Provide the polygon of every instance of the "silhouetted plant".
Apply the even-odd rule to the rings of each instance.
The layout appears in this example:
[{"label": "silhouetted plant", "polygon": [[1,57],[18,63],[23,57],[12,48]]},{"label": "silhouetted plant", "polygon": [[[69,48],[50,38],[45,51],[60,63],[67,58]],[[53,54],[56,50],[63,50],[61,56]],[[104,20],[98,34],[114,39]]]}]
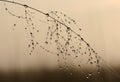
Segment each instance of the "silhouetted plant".
[{"label": "silhouetted plant", "polygon": [[[48,12],[50,13],[45,13],[37,9],[31,7],[27,5],[12,1],[6,0],[0,0],[2,3],[3,1],[5,11],[10,14],[10,15],[19,19],[22,21],[26,21],[26,26],[22,28],[24,28],[28,34],[29,40],[28,46],[29,50],[28,54],[31,55],[33,54],[35,49],[39,47],[45,51],[46,52],[50,54],[58,56],[58,62],[60,69],[65,70],[66,70],[73,67],[74,66],[81,70],[82,71],[86,65],[97,68],[95,72],[100,73],[101,66],[100,65],[101,58],[97,53],[90,45],[87,41],[85,41],[83,37],[80,35],[81,31],[81,28],[78,28],[77,25],[76,21],[68,16],[62,12],[54,11]],[[24,12],[20,12],[23,13],[18,15],[10,8],[9,9],[9,5],[17,6],[21,6],[22,7]],[[89,78],[93,74],[95,70],[94,71],[88,74],[86,78]],[[74,27],[78,29],[79,31],[79,33],[78,33],[74,31]],[[17,27],[17,23],[13,24],[13,27]],[[74,64],[74,62],[77,62],[77,64]]]}]

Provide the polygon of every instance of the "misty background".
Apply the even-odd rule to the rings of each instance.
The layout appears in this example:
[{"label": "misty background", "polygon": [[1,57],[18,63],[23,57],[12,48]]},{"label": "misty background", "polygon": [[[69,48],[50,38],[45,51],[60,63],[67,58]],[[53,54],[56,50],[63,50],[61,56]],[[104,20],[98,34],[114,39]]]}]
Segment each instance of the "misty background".
[{"label": "misty background", "polygon": [[[120,55],[119,56],[120,52],[119,53],[120,46],[120,34],[119,36],[120,26],[120,1],[118,0],[89,0],[40,0],[14,0],[17,2],[23,3],[28,5],[32,7],[40,10],[44,12],[49,12],[53,10],[54,11],[55,10],[63,12],[75,20],[78,24],[78,26],[82,28],[81,34],[84,39],[97,51],[100,56],[104,58],[107,62],[109,64],[114,67],[116,67],[120,65],[120,59],[119,61]],[[11,24],[14,24],[16,20],[17,21],[20,21],[15,18],[7,14],[5,11],[3,13],[3,6],[0,5],[0,70],[9,71],[9,70],[24,69],[36,69],[40,66],[44,66],[43,65],[53,68],[57,65],[56,60],[57,57],[53,55],[44,56],[42,55],[25,55],[27,49],[26,46],[26,38],[24,29],[18,28],[17,31],[13,31]],[[24,23],[19,22],[19,27],[22,26],[24,26]],[[21,11],[18,9],[16,9],[16,11]],[[40,52],[41,54],[43,53],[41,52]],[[36,52],[37,54],[37,49]],[[0,3],[1,5],[1,1]]]}]

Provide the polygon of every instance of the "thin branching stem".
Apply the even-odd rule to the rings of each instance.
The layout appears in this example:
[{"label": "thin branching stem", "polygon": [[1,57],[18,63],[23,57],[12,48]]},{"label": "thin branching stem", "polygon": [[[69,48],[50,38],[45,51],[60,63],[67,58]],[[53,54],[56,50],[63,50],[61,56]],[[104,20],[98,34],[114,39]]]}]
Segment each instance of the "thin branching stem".
[{"label": "thin branching stem", "polygon": [[0,0],[2,2],[7,2],[13,4],[19,5],[24,7],[27,8],[34,10],[44,15],[46,15],[46,16],[51,18],[59,23],[64,26],[68,29],[79,37],[91,50],[94,50],[92,51],[96,54],[95,50],[87,43],[88,42],[84,40],[81,35],[76,32],[68,26],[62,22],[49,15],[49,14],[41,11],[28,5],[17,2],[13,1],[5,0]]}]

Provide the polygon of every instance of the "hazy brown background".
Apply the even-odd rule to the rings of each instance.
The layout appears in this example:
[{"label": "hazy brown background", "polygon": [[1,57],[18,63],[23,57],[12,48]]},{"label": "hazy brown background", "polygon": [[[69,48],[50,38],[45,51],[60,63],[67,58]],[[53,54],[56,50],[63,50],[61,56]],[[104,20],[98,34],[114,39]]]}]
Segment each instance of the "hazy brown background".
[{"label": "hazy brown background", "polygon": [[[15,1],[26,4],[33,7],[45,12],[48,12],[52,10],[62,11],[63,12],[77,21],[80,27],[82,27],[82,33],[81,33],[85,40],[89,42],[94,49],[110,64],[115,66],[119,66],[120,58],[120,34],[119,35],[120,31],[120,1],[118,0],[15,0]],[[56,57],[52,56],[54,57],[48,56],[50,57],[44,57],[40,55],[34,55],[30,56],[28,55],[24,55],[22,50],[25,50],[20,48],[24,47],[22,43],[24,39],[25,38],[23,30],[19,31],[22,32],[22,36],[17,33],[12,32],[10,28],[10,23],[15,23],[11,21],[13,20],[8,19],[8,18],[4,12],[2,13],[0,10],[0,69],[5,70],[20,68],[20,69],[31,68],[31,69],[36,67],[41,64],[42,64],[40,59],[46,60],[49,58],[51,61],[51,63],[55,62]],[[51,65],[52,67],[53,65],[54,67],[55,63]],[[7,24],[6,22],[7,20]]]}]

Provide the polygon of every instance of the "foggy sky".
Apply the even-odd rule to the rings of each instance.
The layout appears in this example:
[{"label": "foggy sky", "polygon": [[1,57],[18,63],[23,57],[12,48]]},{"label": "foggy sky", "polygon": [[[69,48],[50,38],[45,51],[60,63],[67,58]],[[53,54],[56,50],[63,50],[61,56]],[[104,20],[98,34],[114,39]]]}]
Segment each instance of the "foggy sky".
[{"label": "foggy sky", "polygon": [[[120,51],[119,53],[120,45],[120,22],[120,1],[118,0],[14,0],[22,3],[24,3],[35,8],[45,12],[50,12],[51,10],[55,11],[53,10],[61,11],[65,13],[72,18],[75,19],[78,24],[78,26],[82,27],[82,31],[81,33],[84,39],[88,42],[89,42],[92,47],[110,64],[113,65],[118,66],[120,61],[119,59],[120,57]],[[8,70],[10,67],[10,69],[14,69],[14,66],[18,67],[18,68],[23,66],[24,67],[23,70],[26,67],[32,67],[30,68],[37,66],[41,60],[40,61],[41,56],[39,55],[34,55],[30,56],[22,55],[24,52],[21,51],[25,49],[21,49],[23,46],[24,45],[20,42],[25,39],[24,32],[22,33],[23,37],[16,32],[14,33],[9,30],[11,30],[9,24],[13,22],[7,18],[5,14],[0,11],[0,69]],[[57,58],[55,57],[48,56],[48,58],[51,57],[51,62],[55,62],[57,60],[52,60],[52,58],[55,59]],[[5,23],[6,21],[7,19],[7,23]],[[47,59],[46,56],[45,59]],[[7,28],[6,26],[7,24]]]}]

